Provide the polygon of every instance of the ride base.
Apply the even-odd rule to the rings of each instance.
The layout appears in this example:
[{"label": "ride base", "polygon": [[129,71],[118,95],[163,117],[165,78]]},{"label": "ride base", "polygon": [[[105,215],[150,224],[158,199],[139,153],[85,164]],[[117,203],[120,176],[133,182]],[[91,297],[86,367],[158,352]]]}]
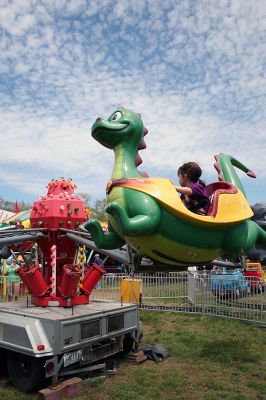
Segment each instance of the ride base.
[{"label": "ride base", "polygon": [[68,307],[80,305],[84,305],[88,303],[89,303],[89,296],[85,295],[81,295],[75,296],[71,298],[65,298],[57,296],[52,297],[50,296],[40,297],[32,295],[31,302],[37,306],[44,307]]},{"label": "ride base", "polygon": [[[24,299],[23,301],[8,303],[0,303],[0,350],[1,356],[6,357],[8,373],[12,382],[18,389],[26,391],[35,390],[42,382],[35,382],[31,376],[36,368],[36,364],[38,360],[38,367],[44,372],[44,379],[52,377],[55,382],[59,376],[69,375],[76,370],[80,371],[87,366],[104,359],[123,350],[125,336],[128,342],[130,334],[133,338],[132,347],[140,326],[138,312],[138,306],[134,304],[105,301],[92,301],[88,304],[74,307],[37,307],[31,303],[28,307]],[[23,372],[23,376],[19,376],[21,369],[18,368],[18,361],[23,366],[28,365],[28,370]],[[18,354],[19,358],[13,359],[14,352]]]}]

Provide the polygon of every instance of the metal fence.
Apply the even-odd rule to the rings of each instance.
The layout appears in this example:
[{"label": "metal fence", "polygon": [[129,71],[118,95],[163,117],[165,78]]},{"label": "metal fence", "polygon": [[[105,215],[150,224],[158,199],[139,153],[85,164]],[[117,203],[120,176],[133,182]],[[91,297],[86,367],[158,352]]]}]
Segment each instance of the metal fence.
[{"label": "metal fence", "polygon": [[[266,324],[266,288],[257,280],[248,280],[241,278],[228,275],[219,276],[218,279],[210,274],[174,273],[159,273],[155,274],[137,274],[133,277],[125,274],[106,274],[97,285],[89,299],[125,302],[134,302],[139,303],[140,309],[156,310],[176,312],[197,313],[204,315],[220,316],[254,322],[261,324]],[[9,301],[15,301],[23,297],[26,299],[27,293],[22,283],[14,283],[6,282],[5,278],[0,277],[0,302]]]},{"label": "metal fence", "polygon": [[[162,273],[158,274],[136,274],[132,280],[132,277],[126,275],[108,274],[103,277],[97,289],[93,291],[91,298],[96,299],[100,299],[122,301],[137,301],[142,309],[168,311],[174,312],[197,313],[219,317],[225,317],[257,322],[257,323],[266,324],[266,289],[256,280],[249,280],[229,275],[219,276],[218,281],[210,274],[172,273]],[[121,284],[125,279],[129,283],[125,286],[128,292],[125,297],[121,288]],[[134,284],[134,281],[138,283],[138,285]]]}]

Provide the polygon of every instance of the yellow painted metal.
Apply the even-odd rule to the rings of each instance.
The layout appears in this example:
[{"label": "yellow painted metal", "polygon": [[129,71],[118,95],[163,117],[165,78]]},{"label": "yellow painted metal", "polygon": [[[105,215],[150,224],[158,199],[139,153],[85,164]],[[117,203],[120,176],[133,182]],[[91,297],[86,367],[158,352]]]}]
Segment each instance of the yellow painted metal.
[{"label": "yellow painted metal", "polygon": [[260,277],[262,278],[264,285],[266,285],[266,274],[260,262],[247,262],[246,267],[246,271],[258,271],[260,273]]},{"label": "yellow painted metal", "polygon": [[120,286],[120,291],[121,303],[125,302],[134,303],[138,304],[140,301],[140,297],[142,293],[142,279],[135,279],[127,278],[125,279],[121,279]]},{"label": "yellow painted metal", "polygon": [[30,219],[29,218],[21,222],[24,228],[26,229],[30,229],[31,227]]}]

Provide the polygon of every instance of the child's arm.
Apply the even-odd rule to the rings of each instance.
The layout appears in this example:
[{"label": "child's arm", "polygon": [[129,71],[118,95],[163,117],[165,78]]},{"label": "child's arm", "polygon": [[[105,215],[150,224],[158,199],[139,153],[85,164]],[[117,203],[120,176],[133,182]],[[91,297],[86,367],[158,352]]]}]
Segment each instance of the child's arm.
[{"label": "child's arm", "polygon": [[189,187],[175,186],[175,188],[177,191],[178,192],[184,195],[190,196],[192,193],[192,189]]}]

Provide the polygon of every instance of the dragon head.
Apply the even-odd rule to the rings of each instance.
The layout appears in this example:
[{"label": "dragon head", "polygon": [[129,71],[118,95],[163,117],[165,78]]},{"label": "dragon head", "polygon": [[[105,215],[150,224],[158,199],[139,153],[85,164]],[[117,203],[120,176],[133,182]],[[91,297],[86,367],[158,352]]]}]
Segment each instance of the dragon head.
[{"label": "dragon head", "polygon": [[[103,120],[102,118],[98,117],[92,126],[91,133],[93,138],[106,147],[113,150],[117,145],[122,144],[132,149],[135,153],[139,150],[146,148],[146,145],[143,137],[148,131],[143,124],[140,114],[136,113],[131,110],[122,108],[119,108],[113,112],[107,120]],[[142,161],[138,153],[136,156],[136,165],[139,165]]]}]

